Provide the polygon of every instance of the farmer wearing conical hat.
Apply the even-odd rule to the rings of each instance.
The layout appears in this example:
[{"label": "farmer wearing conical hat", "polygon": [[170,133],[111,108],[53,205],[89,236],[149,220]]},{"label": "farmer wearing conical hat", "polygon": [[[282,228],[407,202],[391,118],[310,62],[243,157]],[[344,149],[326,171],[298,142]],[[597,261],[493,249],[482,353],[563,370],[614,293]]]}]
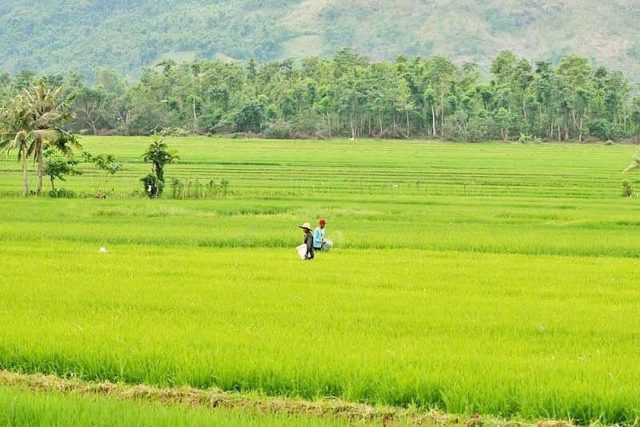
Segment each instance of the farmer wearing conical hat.
[{"label": "farmer wearing conical hat", "polygon": [[307,260],[312,260],[315,255],[313,245],[313,235],[311,231],[311,226],[307,221],[302,225],[298,227],[304,231],[304,239],[303,244],[306,245],[306,251],[304,259]]}]

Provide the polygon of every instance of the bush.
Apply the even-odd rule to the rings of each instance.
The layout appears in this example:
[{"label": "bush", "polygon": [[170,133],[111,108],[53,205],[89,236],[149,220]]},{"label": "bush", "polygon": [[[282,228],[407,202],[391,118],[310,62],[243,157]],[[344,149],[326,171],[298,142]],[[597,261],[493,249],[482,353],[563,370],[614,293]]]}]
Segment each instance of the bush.
[{"label": "bush", "polygon": [[64,188],[61,188],[53,191],[49,191],[48,196],[52,198],[76,198],[77,196],[75,192]]},{"label": "bush", "polygon": [[155,198],[161,196],[163,189],[163,185],[162,181],[158,180],[156,176],[152,174],[148,174],[140,180],[143,184],[145,193],[149,198]]},{"label": "bush", "polygon": [[221,109],[217,109],[209,113],[201,116],[200,117],[199,122],[199,126],[201,130],[209,134],[215,133],[216,127],[220,122],[225,112]]},{"label": "bush", "polygon": [[292,137],[293,129],[290,123],[286,121],[282,120],[276,120],[268,125],[265,130],[264,133],[265,138],[272,139],[289,139]]},{"label": "bush", "polygon": [[543,141],[539,137],[528,134],[521,133],[519,138],[518,141],[520,143],[540,143]]},{"label": "bush", "polygon": [[622,193],[623,197],[631,197],[633,196],[635,192],[633,187],[630,181],[628,180],[623,180],[622,183]]},{"label": "bush", "polygon": [[171,198],[176,199],[205,199],[214,197],[220,195],[224,196],[228,195],[229,191],[230,182],[223,178],[216,180],[211,179],[207,183],[203,184],[199,180],[191,181],[182,181],[174,177],[171,182]]},{"label": "bush", "polygon": [[385,129],[382,131],[375,133],[374,137],[381,139],[402,139],[403,137],[400,132],[396,131],[394,133],[393,129]]},{"label": "bush", "polygon": [[157,131],[157,135],[159,135],[163,137],[181,137],[190,136],[191,134],[188,130],[178,127],[164,127]]}]

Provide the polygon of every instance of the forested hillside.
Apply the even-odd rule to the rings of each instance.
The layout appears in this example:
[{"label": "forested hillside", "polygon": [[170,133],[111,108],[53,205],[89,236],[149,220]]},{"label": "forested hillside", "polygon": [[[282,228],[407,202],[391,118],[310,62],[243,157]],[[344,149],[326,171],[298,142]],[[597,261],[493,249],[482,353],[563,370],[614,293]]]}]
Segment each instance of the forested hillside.
[{"label": "forested hillside", "polygon": [[270,60],[288,57],[330,56],[342,48],[348,47],[373,59],[390,59],[402,54],[426,56],[441,53],[457,62],[476,61],[487,71],[490,60],[500,51],[507,49],[533,60],[548,60],[555,64],[567,53],[577,53],[601,64],[624,71],[636,82],[640,76],[640,35],[637,30],[640,19],[640,5],[634,0],[353,0],[192,0],[107,0],[3,0],[0,4],[0,69],[13,73],[25,68],[47,73],[78,71],[90,77],[96,68],[112,68],[129,77],[138,76],[141,69],[166,59],[221,58]]}]

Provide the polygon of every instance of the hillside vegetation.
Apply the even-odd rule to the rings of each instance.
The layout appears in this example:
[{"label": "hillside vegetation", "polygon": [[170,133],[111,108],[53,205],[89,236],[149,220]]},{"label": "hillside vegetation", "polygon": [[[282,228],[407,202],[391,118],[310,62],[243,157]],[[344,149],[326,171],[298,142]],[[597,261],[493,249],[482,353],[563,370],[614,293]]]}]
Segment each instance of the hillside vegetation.
[{"label": "hillside vegetation", "polygon": [[491,57],[506,49],[535,60],[541,59],[556,62],[566,53],[578,53],[598,62],[625,72],[635,80],[640,76],[640,38],[636,31],[640,7],[632,0],[527,0],[523,1],[411,0],[153,0],[100,2],[95,0],[52,0],[44,7],[36,0],[4,0],[0,6],[0,63],[5,71],[13,73],[25,68],[36,69],[46,73],[76,71],[91,75],[95,68],[108,67],[135,77],[142,68],[164,59],[223,58],[270,60],[291,57],[326,56],[346,47],[375,59],[388,59],[402,54],[413,55],[443,54],[459,61],[476,61],[487,67]]}]

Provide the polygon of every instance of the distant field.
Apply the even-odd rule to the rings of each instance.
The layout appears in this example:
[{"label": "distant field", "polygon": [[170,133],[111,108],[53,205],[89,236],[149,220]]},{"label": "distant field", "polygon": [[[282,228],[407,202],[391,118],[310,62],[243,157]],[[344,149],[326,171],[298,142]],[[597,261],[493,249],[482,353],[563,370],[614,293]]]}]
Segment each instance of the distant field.
[{"label": "distant field", "polygon": [[[137,138],[88,138],[82,142],[93,153],[114,153],[126,163],[125,172],[109,181],[115,196],[104,201],[92,198],[63,200],[10,197],[21,188],[18,162],[0,161],[0,256],[0,368],[23,372],[44,372],[87,379],[167,386],[186,385],[314,399],[335,396],[349,401],[533,420],[552,418],[578,421],[633,422],[640,414],[640,332],[640,289],[636,275],[640,267],[639,200],[621,198],[622,171],[635,151],[632,146],[479,144],[362,141],[296,142],[183,139],[169,141],[182,160],[168,167],[167,176],[185,181],[229,180],[229,193],[202,200],[170,200],[148,200],[135,193],[147,168],[139,159],[148,141]],[[309,263],[297,261],[293,249],[302,239],[297,224],[325,217],[336,248]],[[71,177],[64,187],[90,196],[100,184],[99,176],[86,165],[83,177]],[[108,254],[97,254],[100,246],[108,247]]]}]

